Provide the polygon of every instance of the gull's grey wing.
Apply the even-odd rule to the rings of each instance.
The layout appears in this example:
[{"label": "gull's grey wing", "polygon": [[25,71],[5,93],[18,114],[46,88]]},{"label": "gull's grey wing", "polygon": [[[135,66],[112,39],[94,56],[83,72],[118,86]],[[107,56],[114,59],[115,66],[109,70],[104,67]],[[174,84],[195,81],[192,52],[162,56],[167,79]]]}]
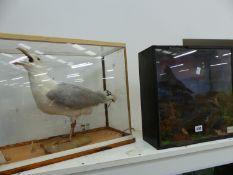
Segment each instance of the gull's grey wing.
[{"label": "gull's grey wing", "polygon": [[51,90],[46,94],[48,98],[58,105],[64,106],[75,109],[81,109],[87,107],[98,105],[99,103],[103,103],[106,101],[106,97],[104,93],[99,92],[95,92],[90,90],[83,87],[73,85],[64,83],[63,83],[56,85],[56,88]]}]

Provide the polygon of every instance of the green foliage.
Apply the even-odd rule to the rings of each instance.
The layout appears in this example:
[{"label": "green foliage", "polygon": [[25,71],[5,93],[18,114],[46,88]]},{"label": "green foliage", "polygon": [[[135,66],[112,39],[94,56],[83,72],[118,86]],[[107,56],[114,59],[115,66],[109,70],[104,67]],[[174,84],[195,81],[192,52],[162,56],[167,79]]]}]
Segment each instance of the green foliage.
[{"label": "green foliage", "polygon": [[221,110],[224,116],[224,123],[226,126],[230,126],[233,125],[233,97],[232,92],[220,92],[217,97],[220,107]]}]

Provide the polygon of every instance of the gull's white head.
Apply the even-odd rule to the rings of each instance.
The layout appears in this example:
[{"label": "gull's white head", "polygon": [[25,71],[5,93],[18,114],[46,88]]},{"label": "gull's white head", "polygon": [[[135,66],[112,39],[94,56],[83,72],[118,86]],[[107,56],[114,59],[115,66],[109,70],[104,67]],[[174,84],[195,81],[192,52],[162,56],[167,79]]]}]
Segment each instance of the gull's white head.
[{"label": "gull's white head", "polygon": [[16,48],[20,51],[26,56],[27,56],[27,59],[22,60],[13,62],[13,64],[23,66],[27,71],[32,72],[39,72],[43,71],[45,67],[44,66],[42,61],[37,55],[29,53],[28,51],[22,48]]}]

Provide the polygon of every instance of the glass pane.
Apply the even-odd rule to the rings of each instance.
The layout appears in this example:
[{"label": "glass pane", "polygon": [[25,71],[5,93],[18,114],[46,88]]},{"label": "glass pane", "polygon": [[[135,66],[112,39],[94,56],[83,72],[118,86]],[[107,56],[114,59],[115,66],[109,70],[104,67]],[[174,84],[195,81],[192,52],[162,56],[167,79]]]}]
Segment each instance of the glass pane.
[{"label": "glass pane", "polygon": [[[129,116],[127,99],[126,74],[124,58],[124,48],[120,47],[115,47],[61,43],[36,42],[13,40],[0,40],[0,108],[1,112],[0,117],[0,153],[11,159],[8,163],[16,162],[22,160],[29,159],[33,157],[42,156],[48,153],[48,146],[47,142],[54,139],[58,140],[59,144],[67,143],[74,120],[77,120],[73,136],[78,137],[79,133],[86,134],[89,140],[88,144],[92,144],[119,138],[126,135],[122,134],[124,132],[129,132]],[[2,147],[20,143],[27,146],[23,147],[21,151],[14,151],[6,149],[1,149]],[[65,145],[65,149],[59,147],[59,151],[75,148],[83,145],[75,142],[76,146]],[[30,152],[31,143],[36,150],[35,152]],[[45,144],[41,139],[47,139]]]},{"label": "glass pane", "polygon": [[231,50],[223,49],[187,49],[180,47],[171,47],[164,49],[159,48],[155,49],[156,54],[157,76],[158,83],[159,107],[161,139],[161,144],[163,145],[176,144],[177,145],[191,142],[200,139],[208,139],[217,136],[227,135],[227,134],[232,132],[233,118],[231,110],[233,106],[232,91]]}]

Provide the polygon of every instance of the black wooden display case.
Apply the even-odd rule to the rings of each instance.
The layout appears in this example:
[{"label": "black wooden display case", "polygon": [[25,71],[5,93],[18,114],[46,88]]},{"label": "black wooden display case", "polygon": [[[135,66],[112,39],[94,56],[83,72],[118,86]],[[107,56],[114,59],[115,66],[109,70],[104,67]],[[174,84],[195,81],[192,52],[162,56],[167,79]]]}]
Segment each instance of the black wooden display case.
[{"label": "black wooden display case", "polygon": [[140,83],[143,139],[158,149],[161,149],[192,144],[207,141],[231,137],[233,136],[233,116],[232,75],[232,49],[229,47],[216,47],[178,46],[152,46],[147,49],[139,53],[139,65]]}]

